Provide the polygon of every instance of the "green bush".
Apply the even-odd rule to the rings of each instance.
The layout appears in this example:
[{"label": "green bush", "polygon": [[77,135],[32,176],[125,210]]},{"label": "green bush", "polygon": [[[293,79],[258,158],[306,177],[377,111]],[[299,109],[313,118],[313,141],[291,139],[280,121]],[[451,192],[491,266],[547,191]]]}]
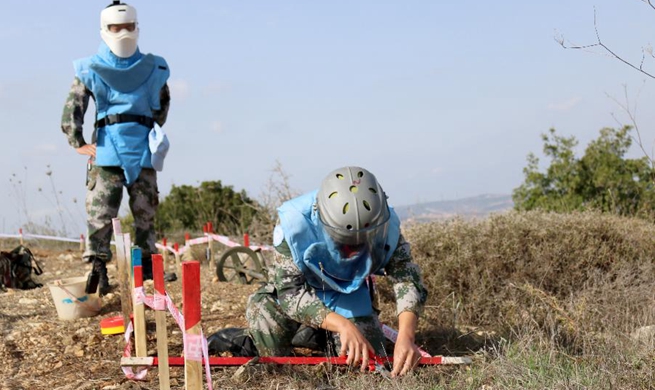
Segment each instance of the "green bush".
[{"label": "green bush", "polygon": [[173,185],[170,192],[160,203],[156,217],[156,229],[160,236],[165,234],[169,235],[178,232],[202,233],[204,225],[208,222],[212,222],[214,231],[220,234],[232,236],[239,236],[247,232],[255,236],[269,233],[270,227],[270,216],[267,210],[256,201],[250,198],[245,191],[237,192],[233,190],[232,186],[223,186],[221,181],[208,181],[202,183],[197,187],[187,185],[177,186]]},{"label": "green bush", "polygon": [[618,130],[609,128],[601,129],[599,137],[588,145],[583,156],[577,159],[574,152],[578,142],[575,138],[558,136],[553,128],[541,137],[544,142],[543,153],[552,160],[544,172],[539,171],[539,159],[532,153],[528,155],[528,166],[524,168],[525,182],[512,192],[516,210],[527,210],[540,209],[550,211],[565,212],[595,209],[622,215],[640,215],[651,216],[655,209],[654,172],[651,160],[647,157],[631,159],[625,157],[632,144],[630,134],[631,128],[626,126]]}]

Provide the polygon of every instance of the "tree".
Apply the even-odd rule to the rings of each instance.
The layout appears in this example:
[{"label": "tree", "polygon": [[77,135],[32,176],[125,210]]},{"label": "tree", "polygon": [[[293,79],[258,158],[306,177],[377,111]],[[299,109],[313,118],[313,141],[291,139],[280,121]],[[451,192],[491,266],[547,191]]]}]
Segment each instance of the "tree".
[{"label": "tree", "polygon": [[257,202],[249,197],[245,191],[235,192],[231,186],[223,186],[221,181],[209,181],[201,183],[199,187],[194,187],[187,185],[177,186],[173,185],[169,194],[161,201],[157,212],[155,225],[157,232],[194,231],[201,231],[203,226],[207,221],[212,222],[215,231],[228,235],[239,235],[247,231],[250,225],[256,222],[263,222],[268,225],[269,215]]},{"label": "tree", "polygon": [[544,173],[539,171],[539,160],[532,152],[528,156],[528,166],[524,168],[525,182],[512,192],[516,210],[540,209],[561,212],[588,209],[595,209],[622,215],[638,215],[644,213],[650,215],[655,206],[654,178],[655,173],[648,158],[630,159],[624,158],[632,143],[630,135],[631,127],[625,126],[620,129],[605,128],[600,131],[600,136],[588,145],[582,158],[577,159],[573,150],[578,143],[574,136],[564,137],[557,135],[555,129],[550,129],[549,133],[541,135],[544,142],[543,153],[551,159],[551,163]]}]

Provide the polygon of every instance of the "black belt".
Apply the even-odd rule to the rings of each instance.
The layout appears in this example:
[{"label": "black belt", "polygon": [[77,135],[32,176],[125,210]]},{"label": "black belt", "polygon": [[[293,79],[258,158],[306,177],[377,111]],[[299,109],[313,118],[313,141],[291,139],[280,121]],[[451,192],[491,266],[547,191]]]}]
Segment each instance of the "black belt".
[{"label": "black belt", "polygon": [[95,122],[95,128],[99,128],[110,125],[119,123],[134,122],[140,124],[149,128],[153,128],[155,122],[153,118],[141,115],[125,114],[111,114]]}]

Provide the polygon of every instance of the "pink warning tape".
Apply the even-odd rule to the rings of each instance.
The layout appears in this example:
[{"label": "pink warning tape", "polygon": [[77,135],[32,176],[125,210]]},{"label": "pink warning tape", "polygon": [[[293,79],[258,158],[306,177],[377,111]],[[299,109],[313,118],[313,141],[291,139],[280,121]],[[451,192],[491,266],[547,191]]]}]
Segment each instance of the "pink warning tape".
[{"label": "pink warning tape", "polygon": [[[383,323],[382,328],[383,332],[386,338],[395,343],[397,339],[398,335],[398,332],[394,329],[384,324]],[[428,353],[420,348],[418,348],[419,352],[420,353],[422,357],[428,358],[433,357]]]},{"label": "pink warning tape", "polygon": [[[200,335],[188,335],[184,333],[184,317],[175,305],[169,295],[165,294],[146,295],[144,291],[143,287],[133,289],[133,293],[135,302],[142,302],[147,306],[156,310],[162,310],[162,302],[171,314],[184,336],[183,341],[185,354],[191,361],[205,361],[205,376],[208,389],[213,389],[209,362],[208,347],[208,342],[202,331]],[[135,373],[130,367],[122,367],[122,369],[128,379],[137,380],[143,380],[147,374],[147,369],[143,368],[139,370]],[[123,357],[131,357],[131,334],[134,330],[131,321],[126,328],[125,335],[126,346],[123,353]]]},{"label": "pink warning tape", "polygon": [[[214,234],[205,233],[205,237],[199,237],[192,239],[186,241],[184,246],[180,248],[176,253],[175,249],[172,246],[168,245],[165,246],[161,244],[157,243],[155,244],[157,248],[176,254],[180,255],[187,251],[191,245],[195,245],[208,243],[211,240],[216,241],[226,246],[231,247],[243,246],[243,245],[230,239],[229,237],[220,235]],[[248,247],[252,250],[256,250],[269,251],[273,249],[273,247],[268,245],[251,245]]]}]

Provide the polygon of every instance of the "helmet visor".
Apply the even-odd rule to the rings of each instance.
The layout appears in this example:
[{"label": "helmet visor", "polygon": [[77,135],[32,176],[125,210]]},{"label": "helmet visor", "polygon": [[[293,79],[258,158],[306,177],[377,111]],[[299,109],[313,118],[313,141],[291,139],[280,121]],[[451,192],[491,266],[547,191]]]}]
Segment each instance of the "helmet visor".
[{"label": "helmet visor", "polygon": [[387,233],[389,222],[389,213],[386,217],[380,224],[359,230],[339,228],[326,225],[321,221],[323,235],[333,259],[338,261],[351,263],[363,258],[370,256],[375,269],[375,264],[382,264],[385,258],[385,249]]},{"label": "helmet visor", "polygon": [[125,30],[129,32],[134,32],[136,28],[136,23],[132,22],[132,23],[109,24],[107,26],[107,30],[112,33],[118,33],[122,31],[123,30]]}]

